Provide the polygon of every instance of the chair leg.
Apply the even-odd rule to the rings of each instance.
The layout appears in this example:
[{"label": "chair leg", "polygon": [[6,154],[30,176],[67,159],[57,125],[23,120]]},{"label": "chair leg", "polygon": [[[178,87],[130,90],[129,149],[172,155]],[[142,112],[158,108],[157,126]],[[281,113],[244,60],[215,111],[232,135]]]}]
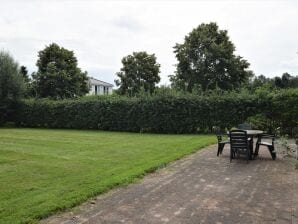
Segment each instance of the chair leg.
[{"label": "chair leg", "polygon": [[253,158],[253,141],[250,145],[249,150],[249,159],[252,160]]},{"label": "chair leg", "polygon": [[276,158],[276,153],[274,151],[274,147],[270,146],[268,146],[268,149],[273,160],[277,159]]},{"label": "chair leg", "polygon": [[276,158],[276,154],[277,153],[273,152],[273,160],[277,159]]},{"label": "chair leg", "polygon": [[256,144],[256,149],[255,150],[254,157],[258,156],[259,149],[260,145],[258,144]]},{"label": "chair leg", "polygon": [[274,146],[272,146],[273,160],[277,159],[276,158],[276,152]]},{"label": "chair leg", "polygon": [[221,145],[220,155],[221,154],[222,154],[225,144],[225,143]]},{"label": "chair leg", "polygon": [[251,151],[253,151],[253,140],[252,138],[249,142],[249,146]]},{"label": "chair leg", "polygon": [[222,154],[225,144],[219,143],[218,146],[217,156],[220,156],[218,155]]},{"label": "chair leg", "polygon": [[231,147],[230,152],[230,162],[232,162],[233,156],[233,149]]}]

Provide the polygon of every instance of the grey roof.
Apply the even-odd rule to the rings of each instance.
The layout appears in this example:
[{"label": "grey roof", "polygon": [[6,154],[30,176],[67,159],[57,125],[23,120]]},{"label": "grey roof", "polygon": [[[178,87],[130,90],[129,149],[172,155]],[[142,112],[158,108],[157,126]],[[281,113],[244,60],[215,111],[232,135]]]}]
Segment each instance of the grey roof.
[{"label": "grey roof", "polygon": [[89,80],[90,84],[93,85],[99,85],[104,86],[113,87],[113,84],[112,84],[99,80],[92,77],[90,77]]}]

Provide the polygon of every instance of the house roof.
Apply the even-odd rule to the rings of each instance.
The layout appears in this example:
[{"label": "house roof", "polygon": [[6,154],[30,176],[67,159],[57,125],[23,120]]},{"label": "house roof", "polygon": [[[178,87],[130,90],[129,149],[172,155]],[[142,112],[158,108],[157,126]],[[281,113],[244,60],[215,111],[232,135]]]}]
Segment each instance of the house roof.
[{"label": "house roof", "polygon": [[89,81],[91,85],[100,85],[104,86],[113,87],[113,84],[108,83],[94,78],[92,76],[91,78],[90,76]]}]

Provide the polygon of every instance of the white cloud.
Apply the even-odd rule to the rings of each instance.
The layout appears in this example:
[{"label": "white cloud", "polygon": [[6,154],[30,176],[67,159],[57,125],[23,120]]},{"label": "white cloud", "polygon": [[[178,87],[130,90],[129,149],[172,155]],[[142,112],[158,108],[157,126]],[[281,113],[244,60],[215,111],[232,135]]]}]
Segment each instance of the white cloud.
[{"label": "white cloud", "polygon": [[26,66],[32,71],[36,70],[35,65],[37,58],[37,52],[52,42],[56,42],[66,48],[73,50],[78,58],[80,67],[89,72],[93,76],[112,83],[115,78],[115,73],[121,68],[121,58],[135,51],[145,50],[151,53],[155,53],[161,66],[162,83],[168,83],[168,75],[174,73],[175,56],[172,49],[176,42],[181,43],[185,35],[201,23],[213,21],[217,22],[221,29],[227,29],[232,40],[236,45],[237,53],[249,61],[255,73],[270,76],[281,75],[284,71],[294,75],[298,74],[297,60],[298,20],[298,2],[292,1],[166,1],[84,1],[74,0],[70,1],[1,1],[0,16],[0,48],[10,51],[18,61]]}]

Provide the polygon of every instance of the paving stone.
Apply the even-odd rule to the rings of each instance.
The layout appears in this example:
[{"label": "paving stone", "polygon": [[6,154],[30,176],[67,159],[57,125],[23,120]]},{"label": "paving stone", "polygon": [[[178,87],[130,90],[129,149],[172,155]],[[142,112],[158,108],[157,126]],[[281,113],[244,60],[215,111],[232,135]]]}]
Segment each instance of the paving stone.
[{"label": "paving stone", "polygon": [[153,224],[168,223],[174,224],[178,223],[189,224],[210,223],[214,224],[247,223],[257,224],[298,223],[298,171],[286,160],[278,157],[274,162],[267,150],[261,148],[258,158],[248,163],[243,159],[234,160],[230,164],[229,155],[229,150],[225,149],[223,155],[216,157],[217,146],[213,145],[194,154],[174,162],[167,167],[147,176],[143,179],[126,187],[116,189],[89,201],[77,207],[70,212],[60,214],[41,221],[50,224],[61,223],[65,224],[74,223],[96,224],[113,223]]}]

